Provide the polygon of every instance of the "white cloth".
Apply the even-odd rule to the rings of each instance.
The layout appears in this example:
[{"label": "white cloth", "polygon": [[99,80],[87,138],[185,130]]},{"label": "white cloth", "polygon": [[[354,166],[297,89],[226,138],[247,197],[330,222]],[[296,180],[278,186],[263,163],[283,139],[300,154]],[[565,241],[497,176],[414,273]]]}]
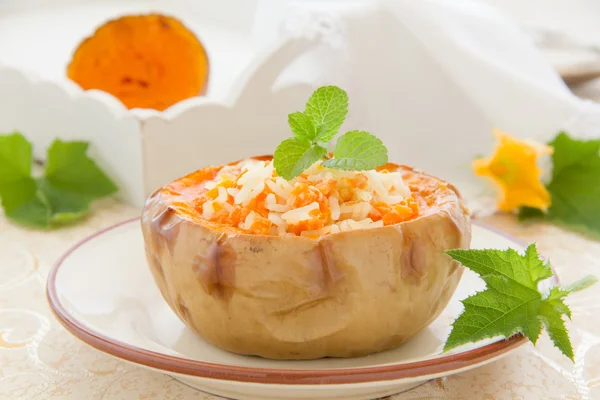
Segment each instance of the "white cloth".
[{"label": "white cloth", "polygon": [[257,46],[266,45],[277,35],[320,37],[322,45],[299,57],[277,82],[281,85],[299,81],[316,85],[337,84],[347,89],[350,96],[350,115],[343,129],[365,129],[381,137],[389,148],[391,160],[411,164],[449,179],[460,180],[470,177],[470,161],[478,155],[490,153],[493,142],[491,129],[496,128],[518,137],[547,141],[563,129],[577,136],[599,136],[600,106],[575,97],[545,58],[514,22],[490,6],[476,0],[392,0],[347,2],[331,1],[295,1],[266,0],[259,2],[256,25]]}]

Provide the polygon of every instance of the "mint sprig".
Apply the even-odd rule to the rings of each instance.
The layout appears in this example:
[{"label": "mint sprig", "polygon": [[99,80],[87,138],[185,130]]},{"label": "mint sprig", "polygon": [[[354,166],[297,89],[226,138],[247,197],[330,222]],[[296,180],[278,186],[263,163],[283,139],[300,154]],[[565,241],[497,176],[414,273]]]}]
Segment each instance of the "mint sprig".
[{"label": "mint sprig", "polygon": [[340,137],[333,153],[333,158],[328,158],[326,144],[336,136],[348,113],[348,97],[345,91],[335,86],[326,86],[318,89],[311,95],[306,105],[304,112],[296,112],[288,115],[288,123],[294,137],[283,141],[277,148],[274,154],[274,166],[278,174],[285,179],[290,180],[299,175],[317,161],[324,160],[323,165],[329,168],[348,170],[371,170],[388,162],[387,150],[381,141],[373,135],[364,131],[354,131],[348,132]]},{"label": "mint sprig", "polygon": [[114,193],[118,188],[87,155],[88,143],[79,141],[70,142],[55,140],[48,149],[44,177],[32,177],[32,146],[22,134],[14,133],[7,135],[0,135],[0,198],[6,217],[18,223],[40,228],[52,228],[76,221],[88,213],[89,204],[94,200]]}]

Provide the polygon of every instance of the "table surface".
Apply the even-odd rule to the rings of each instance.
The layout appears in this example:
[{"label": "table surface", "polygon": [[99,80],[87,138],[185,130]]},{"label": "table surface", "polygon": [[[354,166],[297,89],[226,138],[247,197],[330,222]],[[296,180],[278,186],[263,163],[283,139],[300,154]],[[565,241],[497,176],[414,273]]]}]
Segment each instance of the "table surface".
[{"label": "table surface", "polygon": [[[51,315],[45,296],[45,281],[50,268],[62,253],[82,238],[102,228],[137,215],[138,210],[109,199],[96,204],[94,212],[85,222],[75,226],[49,232],[30,230],[12,224],[0,215],[0,400],[68,399],[87,400],[115,399],[126,400],[217,399],[180,383],[168,376],[131,365],[93,349],[68,334]],[[573,321],[568,323],[574,345],[576,362],[572,364],[555,349],[544,333],[536,348],[528,344],[501,360],[471,371],[429,382],[413,390],[389,398],[394,400],[475,399],[495,400],[506,399],[600,399],[600,290],[596,288],[571,295],[568,300],[573,312]],[[491,214],[481,219],[527,242],[537,241],[540,252],[550,258],[562,282],[568,283],[590,273],[600,275],[600,243],[543,223],[519,225],[513,215]]]}]

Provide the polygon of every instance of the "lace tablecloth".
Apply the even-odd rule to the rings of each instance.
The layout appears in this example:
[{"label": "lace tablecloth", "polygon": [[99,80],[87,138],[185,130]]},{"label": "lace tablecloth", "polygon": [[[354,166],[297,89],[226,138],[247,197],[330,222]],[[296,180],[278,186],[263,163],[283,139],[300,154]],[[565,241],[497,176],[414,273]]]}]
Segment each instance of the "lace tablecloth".
[{"label": "lace tablecloth", "polygon": [[[186,386],[165,375],[140,368],[106,355],[82,343],[67,333],[51,315],[45,296],[45,281],[50,268],[62,253],[82,238],[102,228],[139,214],[137,210],[110,200],[99,205],[91,217],[82,224],[49,232],[29,230],[12,224],[0,216],[0,400],[68,399],[73,400],[150,400],[217,399]],[[545,334],[536,347],[526,345],[502,360],[472,371],[429,382],[411,391],[390,397],[395,400],[472,399],[492,400],[509,399],[600,399],[600,286],[569,296],[574,321],[568,324],[574,344],[576,363],[572,364],[554,348]],[[528,242],[537,241],[541,253],[550,257],[563,282],[570,282],[590,273],[600,275],[600,243],[545,224],[518,225],[514,217],[503,215],[491,215],[483,220]]]}]

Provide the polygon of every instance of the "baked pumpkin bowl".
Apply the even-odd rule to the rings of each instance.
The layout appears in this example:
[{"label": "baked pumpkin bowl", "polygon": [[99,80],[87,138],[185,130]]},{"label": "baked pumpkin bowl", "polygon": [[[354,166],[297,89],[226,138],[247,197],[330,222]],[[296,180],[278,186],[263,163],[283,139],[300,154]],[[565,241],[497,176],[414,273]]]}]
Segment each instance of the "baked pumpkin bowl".
[{"label": "baked pumpkin bowl", "polygon": [[312,359],[324,357],[356,357],[395,348],[429,325],[446,306],[461,277],[464,268],[445,254],[446,250],[469,247],[471,236],[470,217],[457,190],[450,184],[407,166],[388,163],[374,170],[364,172],[329,170],[317,163],[289,182],[276,175],[270,157],[259,157],[230,164],[204,168],[160,188],[147,200],[141,221],[150,270],[164,299],[184,323],[204,339],[222,349],[235,353],[275,359]]}]

